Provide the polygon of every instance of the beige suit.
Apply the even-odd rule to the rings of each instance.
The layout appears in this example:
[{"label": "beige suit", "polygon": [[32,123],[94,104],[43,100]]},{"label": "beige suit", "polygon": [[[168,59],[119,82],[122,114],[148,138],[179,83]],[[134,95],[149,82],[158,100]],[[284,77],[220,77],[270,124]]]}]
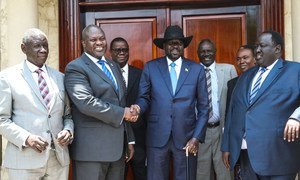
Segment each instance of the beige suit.
[{"label": "beige suit", "polygon": [[222,129],[224,126],[225,115],[227,95],[227,82],[231,79],[237,76],[236,70],[233,65],[225,64],[219,64],[217,62],[215,67],[218,83],[218,94],[219,114],[220,126],[213,128],[207,128],[206,134],[205,143],[199,145],[197,169],[197,180],[209,180],[213,179],[211,176],[211,168],[216,172],[216,180],[230,180],[230,172],[226,170],[226,169],[222,161],[221,153],[220,148],[222,133]]},{"label": "beige suit", "polygon": [[[55,139],[61,130],[66,129],[73,133],[73,122],[70,115],[69,101],[65,91],[63,82],[64,78],[63,74],[47,66],[46,66],[53,90],[52,105],[48,111],[45,103],[42,98],[36,82],[34,80],[29,69],[24,61],[23,63],[7,69],[0,73],[0,132],[8,141],[5,153],[3,164],[4,167],[14,169],[37,169],[45,166],[49,157],[50,151],[51,137],[54,138],[55,149],[55,154],[59,162],[63,166],[68,166],[70,161],[69,156],[68,147],[59,145]],[[24,146],[26,139],[30,134],[38,135],[46,139],[49,144],[46,150],[41,153],[38,153],[32,149]]]}]

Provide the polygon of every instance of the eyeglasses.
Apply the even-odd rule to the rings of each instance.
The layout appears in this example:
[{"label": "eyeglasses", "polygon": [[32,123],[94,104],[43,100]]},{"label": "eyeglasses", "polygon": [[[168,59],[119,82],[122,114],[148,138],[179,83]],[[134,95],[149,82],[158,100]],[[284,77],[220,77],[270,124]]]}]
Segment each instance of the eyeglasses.
[{"label": "eyeglasses", "polygon": [[115,52],[118,53],[118,54],[122,52],[127,53],[129,52],[129,49],[127,48],[120,48],[116,49],[111,49]]}]

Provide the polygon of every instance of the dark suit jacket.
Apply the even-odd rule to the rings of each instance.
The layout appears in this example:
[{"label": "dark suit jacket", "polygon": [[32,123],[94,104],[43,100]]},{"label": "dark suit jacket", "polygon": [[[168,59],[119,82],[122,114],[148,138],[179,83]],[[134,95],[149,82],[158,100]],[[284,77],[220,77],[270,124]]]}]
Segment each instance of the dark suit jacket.
[{"label": "dark suit jacket", "polygon": [[[84,161],[116,161],[120,159],[123,154],[124,138],[124,127],[129,129],[126,131],[130,132],[130,126],[126,121],[123,121],[125,103],[125,87],[119,66],[114,62],[106,59],[116,79],[118,85],[118,89],[117,91],[113,83],[97,65],[85,54],[68,64],[65,71],[65,86],[72,102],[72,113],[75,125],[75,137],[71,147],[71,156],[73,160]],[[131,136],[129,141],[134,141]]]},{"label": "dark suit jacket", "polygon": [[259,68],[257,67],[252,68],[242,74],[239,79],[233,92],[231,101],[227,117],[227,121],[223,137],[221,151],[230,152],[230,165],[233,168],[240,154],[243,135],[246,133],[247,148],[250,162],[255,172],[260,175],[277,175],[292,174],[298,172],[300,168],[300,145],[299,141],[289,143],[283,140],[283,132],[287,121],[290,116],[299,119],[300,115],[299,105],[300,105],[300,63],[284,61],[280,58],[263,83],[253,102],[249,105],[249,95],[252,80]]},{"label": "dark suit jacket", "polygon": [[[178,81],[175,96],[173,92],[169,72],[166,56],[146,63],[142,75],[139,88],[139,96],[137,103],[140,107],[142,112],[148,110],[147,115],[147,146],[152,147],[161,147],[165,146],[169,139],[171,134],[173,139],[174,144],[178,149],[182,149],[193,136],[203,142],[205,137],[206,125],[208,118],[208,100],[206,82],[204,69],[201,65],[189,60],[183,58],[180,74]],[[198,111],[197,116],[195,113],[195,105]]]},{"label": "dark suit jacket", "polygon": [[[138,91],[140,79],[142,72],[143,71],[139,69],[129,65],[128,68],[128,85],[127,89],[126,106],[129,107],[133,104],[135,104],[138,95]],[[141,116],[140,116],[137,122],[131,123],[130,123],[132,128],[134,132],[136,142],[136,146],[140,146],[140,145],[144,146],[145,144],[146,138],[145,140],[146,128],[146,123],[143,115]]]},{"label": "dark suit jacket", "polygon": [[233,91],[239,77],[236,77],[232,79],[227,82],[227,94],[226,109],[226,114],[227,114],[231,98],[232,94]]}]

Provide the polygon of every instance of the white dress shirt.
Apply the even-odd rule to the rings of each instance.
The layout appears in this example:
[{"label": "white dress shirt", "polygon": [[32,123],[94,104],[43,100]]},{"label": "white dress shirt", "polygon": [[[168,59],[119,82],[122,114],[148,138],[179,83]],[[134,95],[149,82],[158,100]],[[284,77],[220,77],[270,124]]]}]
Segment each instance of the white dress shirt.
[{"label": "white dress shirt", "polygon": [[[212,109],[213,113],[212,117],[207,121],[210,123],[215,123],[220,121],[220,111],[219,106],[218,89],[218,80],[216,70],[216,63],[214,62],[207,68],[210,68],[211,81],[212,93]],[[205,69],[207,67],[205,66],[204,66],[201,62],[201,66],[202,64]]]},{"label": "white dress shirt", "polygon": [[123,78],[124,78],[126,85],[127,88],[128,86],[128,81],[129,71],[129,67],[127,63],[126,64],[123,68],[121,68]]}]

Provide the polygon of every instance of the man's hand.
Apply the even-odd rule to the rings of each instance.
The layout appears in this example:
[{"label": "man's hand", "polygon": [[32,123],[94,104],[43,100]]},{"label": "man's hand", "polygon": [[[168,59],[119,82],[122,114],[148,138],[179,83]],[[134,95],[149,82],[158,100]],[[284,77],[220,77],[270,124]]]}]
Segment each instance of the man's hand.
[{"label": "man's hand", "polygon": [[230,169],[230,161],[229,160],[230,152],[222,152],[222,159],[225,166],[229,171]]},{"label": "man's hand", "polygon": [[59,144],[63,145],[67,145],[71,143],[73,139],[72,134],[67,130],[63,130],[59,132],[57,136],[57,140]]},{"label": "man's hand", "polygon": [[128,152],[126,154],[126,162],[128,162],[133,158],[134,152],[134,145],[132,144],[128,144]]},{"label": "man's hand", "polygon": [[284,132],[284,140],[285,140],[289,141],[287,142],[296,141],[294,140],[299,138],[299,136],[300,122],[294,119],[288,119],[288,120],[285,127]]},{"label": "man's hand", "polygon": [[185,147],[182,149],[186,149],[188,146],[188,150],[190,154],[191,153],[195,156],[196,156],[198,151],[199,145],[199,140],[195,138],[191,138],[187,143]]},{"label": "man's hand", "polygon": [[136,122],[139,116],[140,110],[139,111],[139,106],[137,105],[133,105],[129,108],[127,107],[125,108],[125,112],[124,116],[125,120],[129,121],[130,122]]},{"label": "man's hand", "polygon": [[31,148],[35,150],[35,151],[40,153],[45,150],[48,145],[48,142],[46,140],[39,136],[35,135],[29,135],[27,139],[26,140],[25,144]]}]

